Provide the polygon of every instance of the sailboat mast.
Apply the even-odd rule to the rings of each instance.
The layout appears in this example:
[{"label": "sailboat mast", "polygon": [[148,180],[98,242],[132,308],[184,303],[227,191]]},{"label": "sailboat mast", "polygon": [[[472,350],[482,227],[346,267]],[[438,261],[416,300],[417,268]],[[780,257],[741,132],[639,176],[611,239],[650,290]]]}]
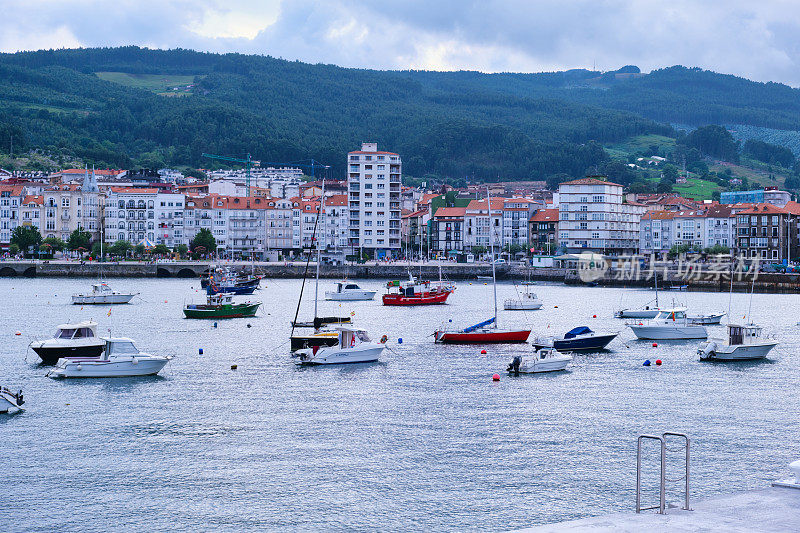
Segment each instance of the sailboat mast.
[{"label": "sailboat mast", "polygon": [[[317,254],[316,275],[314,299],[314,320],[316,321],[318,314],[318,293],[319,277],[321,257],[321,249],[319,241],[316,237],[316,230],[313,237],[317,242]],[[322,184],[322,192],[319,210],[318,208],[317,219],[320,220],[324,213],[325,187],[325,181],[323,177]],[[323,238],[325,235],[325,225],[323,220],[322,229]]]},{"label": "sailboat mast", "polygon": [[491,200],[488,185],[487,187],[487,204],[489,221],[490,243],[490,258],[492,266],[493,290],[494,316],[494,327],[497,328],[497,318],[498,314],[497,309],[496,274],[495,268],[494,247],[494,236],[492,222]]}]

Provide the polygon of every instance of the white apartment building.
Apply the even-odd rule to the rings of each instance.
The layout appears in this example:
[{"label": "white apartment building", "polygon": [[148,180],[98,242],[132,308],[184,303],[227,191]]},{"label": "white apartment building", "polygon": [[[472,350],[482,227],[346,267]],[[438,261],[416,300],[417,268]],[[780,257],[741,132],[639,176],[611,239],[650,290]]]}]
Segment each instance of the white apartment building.
[{"label": "white apartment building", "polygon": [[291,199],[279,198],[267,198],[266,223],[266,229],[267,247],[266,254],[270,255],[278,253],[284,254],[292,249],[293,241],[293,227],[292,222],[295,203]]},{"label": "white apartment building", "polygon": [[702,209],[673,212],[669,211],[651,211],[642,216],[640,228],[640,252],[647,254],[652,252],[661,253],[666,252],[675,245],[686,245],[702,249],[717,245],[731,248],[735,246],[736,227],[735,222],[735,208],[730,205],[713,204]]},{"label": "white apartment building", "polygon": [[360,151],[348,152],[349,235],[348,239],[350,248],[362,248],[376,257],[397,256],[400,251],[401,213],[400,198],[402,165],[400,156],[394,152],[378,151],[376,143],[363,143]]},{"label": "white apartment building", "polygon": [[502,217],[503,215],[502,242],[503,247],[515,245],[526,247],[529,245],[528,222],[531,216],[539,209],[545,206],[533,200],[526,198],[511,198],[503,200]]},{"label": "white apartment building", "polygon": [[64,184],[47,187],[43,192],[44,227],[40,227],[40,232],[44,238],[56,237],[66,241],[74,230],[79,229],[89,232],[93,241],[100,238],[100,220],[104,207],[105,196],[100,192],[94,173],[85,172],[82,185]]},{"label": "white apartment building", "polygon": [[474,247],[481,247],[488,250],[490,246],[490,236],[493,236],[495,247],[499,248],[501,244],[504,218],[503,212],[504,198],[491,198],[491,222],[490,220],[487,200],[472,200],[466,208],[464,216],[464,249],[470,250]]},{"label": "white apartment building", "polygon": [[605,254],[616,255],[637,252],[639,247],[640,231],[640,219],[646,208],[639,204],[623,202],[623,189],[621,185],[593,178],[583,178],[563,183],[559,187],[559,242],[571,252],[591,251]]},{"label": "white apartment building", "polygon": [[336,252],[340,251],[349,253],[349,205],[347,195],[333,195],[325,198],[324,221],[324,236],[321,244],[326,247],[327,250]]},{"label": "white apartment building", "polygon": [[[24,199],[23,192],[23,186],[19,185],[0,185],[0,244],[5,245],[9,245],[11,234],[16,227],[22,224],[20,209]],[[39,223],[33,225],[39,226]]]},{"label": "white apartment building", "polygon": [[105,233],[105,243],[112,243],[118,240],[126,240],[136,245],[144,241],[154,244],[163,244],[171,248],[181,244],[189,244],[185,234],[184,215],[185,196],[181,194],[160,192],[158,188],[110,187],[107,192],[104,215]]},{"label": "white apartment building", "polygon": [[660,254],[665,253],[674,245],[673,236],[674,235],[673,220],[676,212],[668,211],[648,211],[642,217],[640,223],[640,236],[639,253],[646,254],[656,253]]}]

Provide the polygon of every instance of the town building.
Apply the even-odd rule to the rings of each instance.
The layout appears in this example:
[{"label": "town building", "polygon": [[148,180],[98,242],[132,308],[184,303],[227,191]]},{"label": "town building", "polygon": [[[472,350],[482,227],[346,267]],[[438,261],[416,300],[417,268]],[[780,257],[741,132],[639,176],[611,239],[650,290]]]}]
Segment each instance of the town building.
[{"label": "town building", "polygon": [[720,204],[749,203],[769,203],[778,207],[784,207],[791,199],[791,193],[777,189],[776,187],[765,187],[765,189],[745,191],[732,191],[722,192],[720,196]]},{"label": "town building", "polygon": [[43,190],[44,222],[40,232],[44,238],[55,237],[66,241],[72,232],[79,229],[90,233],[92,242],[100,238],[100,222],[104,206],[105,196],[101,193],[96,180],[94,172],[85,171],[81,184],[61,184],[47,187]]},{"label": "town building", "polygon": [[360,151],[349,152],[347,157],[348,173],[349,212],[349,244],[351,248],[361,248],[375,257],[396,256],[400,250],[401,214],[400,197],[402,166],[400,155],[392,152],[378,151],[377,143],[363,143]]},{"label": "town building", "polygon": [[549,209],[538,209],[529,219],[529,244],[534,250],[548,254],[553,254],[558,247],[558,226],[559,210],[554,208]]},{"label": "town building", "polygon": [[502,247],[520,246],[527,249],[530,243],[529,232],[529,221],[532,215],[540,208],[544,207],[544,205],[527,198],[510,198],[503,200],[502,214],[503,218],[502,235]]},{"label": "town building", "polygon": [[492,242],[498,251],[501,246],[503,222],[503,212],[504,198],[491,197],[491,220],[489,212],[489,205],[486,199],[470,201],[465,210],[465,221],[464,244],[465,249],[471,251],[476,248],[488,251]]},{"label": "town building", "polygon": [[736,253],[748,257],[776,262],[790,260],[797,260],[799,256],[798,243],[798,220],[800,220],[800,205],[792,201],[781,207],[768,203],[759,203],[749,208],[736,213]]},{"label": "town building", "polygon": [[466,208],[462,207],[441,207],[436,210],[433,217],[432,238],[433,249],[446,255],[450,255],[458,253],[464,250],[464,229]]},{"label": "town building", "polygon": [[11,235],[17,226],[22,225],[21,206],[24,201],[24,186],[20,185],[0,185],[0,245],[7,247],[10,241]]},{"label": "town building", "polygon": [[640,218],[646,209],[642,204],[623,201],[623,186],[592,177],[588,177],[562,183],[559,187],[559,243],[571,252],[591,251],[611,255],[634,253],[638,251],[640,234]]}]

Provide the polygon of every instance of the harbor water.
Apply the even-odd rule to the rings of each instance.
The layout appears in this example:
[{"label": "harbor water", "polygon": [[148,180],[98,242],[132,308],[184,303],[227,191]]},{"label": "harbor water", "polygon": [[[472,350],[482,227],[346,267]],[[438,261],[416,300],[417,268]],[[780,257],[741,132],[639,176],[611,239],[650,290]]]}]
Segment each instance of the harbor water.
[{"label": "harbor water", "polygon": [[[491,284],[461,282],[446,306],[383,308],[379,294],[372,302],[320,303],[320,315],[350,315],[376,339],[387,334],[389,341],[379,364],[299,369],[288,355],[288,340],[301,280],[266,280],[252,298],[264,303],[255,318],[213,321],[185,320],[180,309],[187,299],[202,300],[198,279],[116,279],[112,288],[142,293],[128,306],[72,306],[69,295],[87,289],[89,280],[0,278],[3,319],[0,335],[0,385],[24,390],[27,410],[15,416],[0,415],[0,476],[4,490],[0,521],[6,531],[200,530],[205,531],[281,530],[430,531],[504,530],[634,508],[636,435],[670,430],[689,433],[692,441],[692,498],[700,498],[766,486],[769,481],[786,476],[786,463],[800,457],[800,376],[798,295],[754,294],[752,318],[781,341],[767,362],[727,364],[699,362],[696,341],[639,342],[612,312],[621,306],[638,306],[654,298],[651,290],[534,285],[545,307],[534,312],[502,311],[502,300],[522,290],[509,283],[499,284],[500,326],[530,326],[534,336],[561,335],[577,325],[621,333],[603,354],[577,356],[568,372],[512,377],[503,372],[514,354],[531,352],[530,345],[477,347],[434,345],[431,333],[445,321],[463,327],[491,317]],[[27,346],[32,339],[51,336],[58,324],[94,318],[101,332],[133,338],[144,352],[176,356],[157,377],[53,381]],[[728,293],[661,293],[662,304],[674,298],[696,314],[728,310]],[[656,501],[657,450],[649,450],[645,503]],[[733,295],[733,321],[747,313],[749,295]],[[680,477],[681,455],[676,452],[668,477]],[[311,319],[314,304],[307,298],[299,318]],[[671,501],[680,499],[680,482],[668,486]],[[383,283],[364,280],[361,287],[379,289]],[[643,367],[644,359],[664,361],[662,366]],[[712,334],[722,335],[724,326],[708,326]],[[306,294],[313,298],[313,284],[306,284]]]}]

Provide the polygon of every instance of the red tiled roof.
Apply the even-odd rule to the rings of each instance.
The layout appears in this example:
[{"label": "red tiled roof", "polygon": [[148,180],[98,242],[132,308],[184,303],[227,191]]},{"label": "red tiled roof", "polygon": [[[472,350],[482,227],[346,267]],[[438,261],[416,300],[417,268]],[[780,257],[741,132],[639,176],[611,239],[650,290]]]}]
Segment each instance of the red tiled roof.
[{"label": "red tiled roof", "polygon": [[374,151],[376,152],[368,151],[362,151],[358,150],[360,151],[354,151],[348,152],[348,156],[350,154],[366,154],[370,155],[374,154],[383,155],[394,155],[396,156],[400,154],[386,151]]},{"label": "red tiled roof", "polygon": [[348,206],[348,196],[345,194],[342,195],[333,195],[325,198],[325,206]]},{"label": "red tiled roof", "polygon": [[441,207],[435,212],[434,217],[442,217],[463,217],[466,212],[466,208],[462,207]]},{"label": "red tiled roof", "polygon": [[651,211],[646,213],[642,216],[642,220],[664,220],[673,219],[677,213],[672,211]]},{"label": "red tiled roof", "polygon": [[42,205],[43,203],[43,197],[39,195],[29,195],[24,197],[24,199],[22,203],[23,206],[26,205],[33,203],[34,204]]},{"label": "red tiled roof", "polygon": [[552,209],[542,209],[537,211],[534,215],[530,217],[529,222],[550,222],[557,221],[559,217],[559,208],[554,208]]},{"label": "red tiled roof", "polygon": [[736,214],[749,215],[754,215],[787,214],[791,212],[787,210],[768,203],[759,203],[754,206],[746,210],[741,211]]},{"label": "red tiled roof", "polygon": [[110,189],[112,192],[121,193],[127,193],[150,194],[157,194],[160,190],[157,188],[148,188],[126,187],[119,187],[111,186]]},{"label": "red tiled roof", "polygon": [[[485,198],[481,200],[471,200],[466,209],[469,211],[487,211],[487,202]],[[491,199],[491,207],[494,214],[503,211],[505,199],[496,197]]]}]

